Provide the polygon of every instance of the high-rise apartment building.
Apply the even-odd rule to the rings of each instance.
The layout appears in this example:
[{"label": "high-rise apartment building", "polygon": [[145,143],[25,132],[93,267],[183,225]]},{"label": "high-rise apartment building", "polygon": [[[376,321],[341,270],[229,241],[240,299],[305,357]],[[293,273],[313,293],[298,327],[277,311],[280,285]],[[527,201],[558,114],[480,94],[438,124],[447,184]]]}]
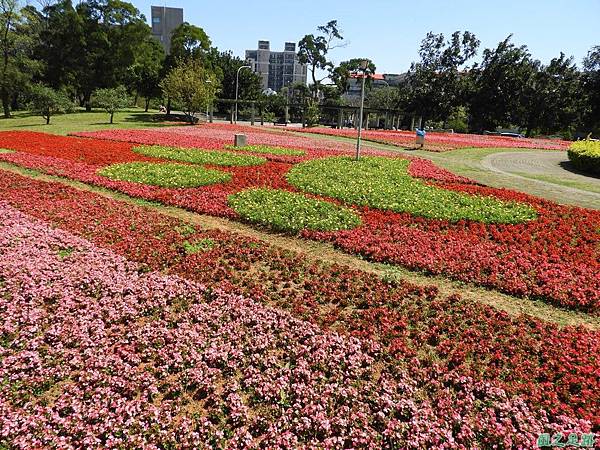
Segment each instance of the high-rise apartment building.
[{"label": "high-rise apartment building", "polygon": [[152,6],[151,8],[152,34],[162,43],[166,53],[170,52],[172,32],[180,25],[183,23],[183,9],[158,6]]},{"label": "high-rise apartment building", "polygon": [[280,52],[270,50],[270,41],[258,41],[258,50],[247,50],[245,55],[247,60],[255,72],[261,75],[263,90],[270,89],[277,92],[282,88],[293,84],[299,82],[306,84],[307,76],[307,68],[305,64],[300,64],[296,51],[296,44],[291,42],[285,42],[284,51]]}]

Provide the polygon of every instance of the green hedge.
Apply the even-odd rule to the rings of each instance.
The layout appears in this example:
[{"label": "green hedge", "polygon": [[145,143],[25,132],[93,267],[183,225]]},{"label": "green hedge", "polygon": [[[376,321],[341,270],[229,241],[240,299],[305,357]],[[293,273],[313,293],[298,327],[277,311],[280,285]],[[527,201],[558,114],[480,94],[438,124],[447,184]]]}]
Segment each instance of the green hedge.
[{"label": "green hedge", "polygon": [[140,146],[133,149],[136,153],[151,157],[174,160],[196,164],[205,164],[223,166],[249,166],[260,165],[266,163],[266,159],[261,157],[249,155],[242,155],[230,152],[218,151],[213,151],[191,148],[185,148],[161,146]]},{"label": "green hedge", "polygon": [[580,141],[573,143],[568,151],[568,156],[574,167],[582,171],[597,175],[600,175],[600,141],[591,141],[587,140],[585,141]]},{"label": "green hedge", "polygon": [[314,194],[323,195],[338,199],[350,204],[400,212],[406,212],[422,217],[455,221],[464,219],[488,223],[518,223],[537,218],[536,211],[528,205],[502,201],[493,197],[475,196],[439,188],[412,177],[408,173],[409,160],[380,157],[364,157],[358,162],[348,157],[333,157],[308,161],[292,167],[287,176],[288,181],[297,188]]},{"label": "green hedge", "polygon": [[227,182],[231,180],[231,174],[214,170],[207,169],[197,166],[169,163],[160,163],[160,164],[141,162],[131,162],[111,165],[98,170],[98,174],[116,180],[133,182],[148,185],[172,188],[187,188]]},{"label": "green hedge", "polygon": [[261,153],[275,155],[298,156],[303,156],[306,152],[302,150],[297,149],[293,149],[282,147],[274,147],[263,145],[249,145],[242,147],[237,147],[233,145],[226,145],[225,148],[230,150],[241,151],[245,151],[255,153]]},{"label": "green hedge", "polygon": [[352,210],[328,202],[307,197],[302,194],[279,190],[256,188],[243,191],[229,196],[228,202],[231,208],[235,210],[245,220],[265,226],[277,231],[292,232],[296,233],[305,229],[320,231],[335,231],[354,228],[360,225],[361,221],[358,215]]}]

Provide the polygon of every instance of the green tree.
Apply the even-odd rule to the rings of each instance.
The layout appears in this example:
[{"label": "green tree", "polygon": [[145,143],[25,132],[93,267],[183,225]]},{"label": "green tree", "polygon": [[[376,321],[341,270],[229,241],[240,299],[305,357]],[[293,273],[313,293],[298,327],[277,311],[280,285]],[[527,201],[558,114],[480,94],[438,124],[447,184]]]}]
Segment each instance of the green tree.
[{"label": "green tree", "polygon": [[18,0],[0,0],[0,51],[1,55],[0,66],[0,96],[5,117],[10,117],[11,103],[17,95],[25,90],[32,77],[40,68],[40,63],[32,59],[34,43],[36,36],[32,35],[33,23],[37,18],[31,15],[29,10],[19,10]]},{"label": "green tree", "polygon": [[79,3],[76,8],[77,13],[81,21],[81,27],[83,38],[83,51],[78,55],[76,79],[82,105],[85,105],[87,110],[91,109],[90,99],[92,92],[99,88],[110,88],[127,82],[128,70],[135,61],[135,57],[140,47],[151,34],[151,29],[145,22],[144,16],[130,3],[118,0],[87,0]]},{"label": "green tree", "polygon": [[181,104],[187,117],[192,125],[194,123],[196,113],[209,106],[214,100],[219,86],[217,79],[213,72],[205,68],[201,61],[192,59],[183,62],[174,67],[161,83],[161,87],[165,96],[171,98]]},{"label": "green tree", "polygon": [[526,113],[524,122],[527,136],[531,136],[535,130],[548,134],[567,130],[573,126],[580,112],[582,105],[580,86],[580,74],[573,62],[573,58],[567,58],[562,52],[559,57],[555,58],[546,66],[538,66],[534,64],[537,70],[530,79],[524,100]]},{"label": "green tree", "polygon": [[[313,95],[314,101],[318,100],[321,82],[327,78],[334,67],[333,63],[327,58],[330,51],[340,46],[340,43],[343,39],[336,20],[332,20],[325,25],[316,28],[321,34],[317,36],[310,34],[304,36],[299,43],[298,57],[300,63],[308,65],[312,81]],[[324,71],[328,73],[325,77],[321,78],[316,77],[319,70]]]},{"label": "green tree", "polygon": [[[248,64],[243,60],[235,56],[230,52],[220,52],[215,48],[211,48],[210,55],[205,58],[205,66],[214,72],[221,83],[222,89],[219,93],[219,98],[226,99],[231,99],[235,98],[235,90],[236,76],[239,68]],[[241,70],[239,73],[239,98],[243,100],[256,100],[260,97],[261,91],[261,79],[259,75],[250,70]]]},{"label": "green tree", "polygon": [[173,31],[171,39],[170,57],[171,66],[178,61],[185,61],[190,58],[201,58],[205,53],[209,51],[211,45],[211,41],[203,29],[197,26],[184,22]]},{"label": "green tree", "polygon": [[368,88],[373,75],[376,73],[376,67],[374,63],[366,58],[354,58],[347,61],[342,62],[332,71],[331,76],[332,81],[333,81],[342,93],[346,93],[349,87],[349,82],[351,78],[363,73],[361,66],[364,60],[368,60],[368,65],[364,72],[367,77],[366,83]]},{"label": "green tree", "polygon": [[140,46],[138,52],[135,57],[135,62],[128,68],[128,84],[132,90],[135,90],[136,94],[144,97],[145,101],[145,111],[148,111],[151,99],[158,97],[161,93],[160,84],[165,55],[162,45],[154,37],[147,37],[145,41]]},{"label": "green tree", "polygon": [[408,109],[412,112],[421,116],[425,120],[445,120],[462,102],[463,74],[470,69],[465,64],[476,55],[480,42],[475,35],[468,31],[462,32],[456,30],[448,40],[441,34],[428,33],[422,42],[419,51],[420,61],[412,64],[407,77],[407,85],[410,89],[411,103]]},{"label": "green tree", "polygon": [[46,119],[46,124],[50,124],[51,117],[59,113],[68,112],[72,109],[73,103],[63,91],[58,91],[41,84],[36,84],[31,87],[30,94],[31,101],[29,106],[32,112],[34,112]]},{"label": "green tree", "polygon": [[533,60],[526,46],[517,47],[511,41],[512,35],[509,35],[504,41],[500,42],[496,49],[484,49],[482,62],[471,71],[471,98],[469,107],[471,116],[471,124],[477,130],[495,129],[498,125],[517,125],[524,124],[527,116],[527,100],[532,81],[539,68],[539,62]]},{"label": "green tree", "polygon": [[115,88],[107,88],[99,89],[94,92],[94,99],[96,104],[110,114],[110,124],[113,124],[114,116],[116,112],[129,106],[131,100],[128,95],[126,88],[123,86],[119,86]]},{"label": "green tree", "polygon": [[583,97],[585,102],[585,106],[583,110],[582,119],[584,128],[589,132],[594,132],[600,134],[600,45],[592,48],[588,53],[584,61],[583,67],[582,82]]}]

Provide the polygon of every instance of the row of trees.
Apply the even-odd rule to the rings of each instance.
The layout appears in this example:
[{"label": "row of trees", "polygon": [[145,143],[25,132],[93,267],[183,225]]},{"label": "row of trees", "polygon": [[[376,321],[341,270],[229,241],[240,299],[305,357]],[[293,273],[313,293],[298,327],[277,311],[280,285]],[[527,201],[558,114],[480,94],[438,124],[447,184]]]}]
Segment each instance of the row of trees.
[{"label": "row of trees", "polygon": [[[367,105],[377,108],[402,110],[411,115],[420,116],[426,122],[467,131],[493,130],[499,127],[523,128],[528,135],[561,133],[572,136],[575,131],[600,133],[600,46],[593,47],[585,58],[582,68],[578,68],[573,59],[562,53],[546,65],[533,58],[526,46],[519,46],[512,42],[512,36],[507,37],[494,48],[483,50],[480,62],[472,64],[479,51],[480,42],[473,33],[456,31],[448,39],[442,34],[428,33],[422,42],[419,51],[420,60],[412,64],[397,86],[367,91]],[[360,64],[366,58],[353,58],[336,66],[330,61],[329,51],[341,46],[344,39],[335,20],[317,28],[319,35],[307,35],[300,42],[299,59],[308,65],[311,81],[312,98],[320,100],[323,105],[342,105],[350,103],[342,95],[347,92],[350,78],[353,74],[364,73],[368,76],[375,73],[376,67],[371,60],[365,69]],[[322,84],[327,78],[332,82],[329,86]],[[316,73],[326,73],[325,77],[318,78]]]},{"label": "row of trees", "polygon": [[[244,62],[230,53],[219,51],[201,28],[185,23],[174,31],[170,55],[166,55],[161,44],[153,36],[144,16],[129,2],[118,0],[93,0],[79,1],[75,6],[71,0],[42,0],[38,6],[28,5],[21,8],[18,0],[0,0],[0,97],[5,117],[10,117],[11,110],[27,106],[49,113],[68,109],[73,102],[90,111],[93,104],[106,104],[106,97],[117,105],[130,97],[137,105],[138,97],[144,98],[147,111],[153,98],[178,99],[177,106],[183,108],[182,100],[203,98],[202,104],[217,96],[233,98],[235,73]],[[247,70],[240,74],[240,91],[242,98],[257,96],[260,92],[260,78]],[[190,85],[202,92],[190,98]],[[190,78],[191,71],[195,71],[195,78]]]},{"label": "row of trees", "polygon": [[[234,99],[236,73],[244,61],[216,48],[202,28],[185,23],[173,32],[170,53],[166,55],[161,44],[153,38],[144,16],[130,3],[120,0],[83,0],[74,5],[72,0],[41,0],[37,8],[31,5],[21,8],[18,0],[0,0],[0,95],[4,116],[9,117],[13,109],[31,105],[48,113],[68,109],[68,101],[90,110],[94,103],[120,105],[125,98],[144,99],[146,111],[155,98],[185,111],[190,116],[218,99]],[[448,39],[442,34],[429,33],[421,43],[419,58],[401,80],[399,86],[369,91],[367,101],[371,107],[398,109],[423,118],[427,122],[449,125],[462,131],[479,131],[505,127],[521,127],[531,134],[600,130],[600,46],[591,49],[581,69],[562,53],[546,65],[534,59],[526,47],[514,44],[509,36],[495,48],[483,50],[479,63],[472,63],[479,52],[480,42],[473,33],[454,32]],[[297,85],[288,87],[276,96],[265,97],[261,90],[260,77],[250,71],[240,71],[240,99],[256,101],[260,111],[280,112],[286,104],[303,105],[302,113],[309,125],[319,123],[320,107],[349,104],[344,96],[354,73],[365,71],[368,76],[376,71],[373,61],[365,68],[359,67],[363,58],[354,58],[335,65],[330,54],[345,43],[337,22],[332,20],[300,40],[298,58],[309,67],[309,86]]]}]

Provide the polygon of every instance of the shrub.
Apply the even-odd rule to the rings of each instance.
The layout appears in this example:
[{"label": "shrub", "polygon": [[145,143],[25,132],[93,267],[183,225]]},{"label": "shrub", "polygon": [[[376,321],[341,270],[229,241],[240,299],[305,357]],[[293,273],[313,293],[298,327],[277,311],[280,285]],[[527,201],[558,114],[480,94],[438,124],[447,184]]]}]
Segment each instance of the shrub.
[{"label": "shrub", "polygon": [[358,162],[348,157],[331,157],[304,162],[293,167],[287,175],[287,179],[293,186],[314,194],[329,196],[351,204],[408,213],[423,217],[456,221],[464,219],[488,223],[519,223],[536,218],[536,212],[532,207],[514,202],[504,202],[496,198],[470,195],[440,188],[411,177],[408,173],[409,160],[380,157],[364,157]]},{"label": "shrub", "polygon": [[284,147],[274,147],[263,145],[249,145],[242,147],[238,147],[231,145],[226,145],[225,148],[227,149],[239,151],[246,151],[254,153],[262,153],[274,155],[301,156],[305,155],[306,152],[303,150],[286,148]]},{"label": "shrub", "polygon": [[134,148],[134,152],[147,156],[186,162],[197,164],[207,164],[225,166],[247,166],[260,165],[265,163],[266,159],[260,157],[248,155],[241,155],[229,152],[204,150],[192,148],[184,148],[160,146],[140,146]]},{"label": "shrub", "polygon": [[592,141],[586,140],[582,141],[574,142],[568,152],[569,159],[575,168],[582,171],[591,173],[596,175],[600,175],[600,141]]},{"label": "shrub", "polygon": [[231,180],[231,175],[227,173],[195,166],[179,164],[158,164],[139,162],[115,164],[101,169],[97,172],[101,175],[112,179],[132,182],[155,186],[174,188],[187,188],[227,182]]},{"label": "shrub", "polygon": [[56,114],[70,111],[73,107],[73,104],[66,94],[62,91],[58,91],[46,86],[39,84],[32,86],[30,96],[31,94],[30,110],[42,116],[42,117],[46,119],[46,124],[50,123],[51,116]]},{"label": "shrub", "polygon": [[279,190],[258,188],[246,190],[230,196],[228,203],[241,217],[248,221],[266,226],[277,231],[298,232],[304,229],[319,231],[333,231],[350,229],[360,225],[361,221],[357,214],[347,208],[341,207],[325,201],[309,198],[302,194]]}]

